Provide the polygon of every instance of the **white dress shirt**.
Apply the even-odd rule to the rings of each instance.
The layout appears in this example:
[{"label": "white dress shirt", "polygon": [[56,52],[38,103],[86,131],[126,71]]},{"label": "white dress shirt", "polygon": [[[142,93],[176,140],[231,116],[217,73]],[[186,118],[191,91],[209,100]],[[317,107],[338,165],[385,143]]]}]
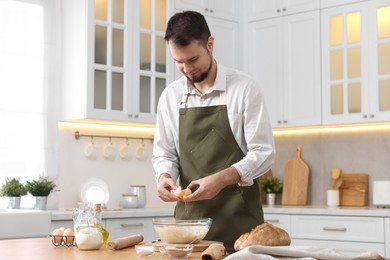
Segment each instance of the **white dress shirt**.
[{"label": "white dress shirt", "polygon": [[220,91],[226,91],[226,102],[230,126],[233,134],[239,146],[245,155],[240,161],[232,165],[236,168],[241,177],[240,186],[249,186],[253,184],[253,180],[269,170],[273,166],[275,152],[273,136],[261,89],[258,83],[248,76],[236,70],[227,68],[218,63],[217,66],[217,75],[214,85],[203,94],[196,89],[191,84],[187,84],[187,78],[184,76],[167,86],[160,97],[157,114],[157,121],[154,141],[152,162],[156,175],[156,182],[162,173],[169,173],[176,182],[179,176],[179,114],[180,102],[183,94],[189,93],[187,107],[200,107],[220,105]]}]

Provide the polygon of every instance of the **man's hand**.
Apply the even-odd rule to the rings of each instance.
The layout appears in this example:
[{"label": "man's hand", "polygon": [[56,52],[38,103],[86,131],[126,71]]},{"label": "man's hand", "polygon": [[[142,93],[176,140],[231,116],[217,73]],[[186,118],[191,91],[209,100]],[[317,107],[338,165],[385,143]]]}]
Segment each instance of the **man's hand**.
[{"label": "man's hand", "polygon": [[237,171],[233,166],[223,170],[209,176],[193,181],[186,187],[192,190],[196,188],[196,190],[190,195],[186,196],[185,201],[194,201],[210,199],[214,198],[222,189],[229,185],[235,184],[241,181],[241,177]]},{"label": "man's hand", "polygon": [[180,199],[175,196],[175,195],[171,193],[171,190],[173,190],[177,188],[177,186],[171,177],[168,173],[162,173],[164,174],[160,175],[157,188],[157,194],[159,198],[166,202],[177,201]]}]

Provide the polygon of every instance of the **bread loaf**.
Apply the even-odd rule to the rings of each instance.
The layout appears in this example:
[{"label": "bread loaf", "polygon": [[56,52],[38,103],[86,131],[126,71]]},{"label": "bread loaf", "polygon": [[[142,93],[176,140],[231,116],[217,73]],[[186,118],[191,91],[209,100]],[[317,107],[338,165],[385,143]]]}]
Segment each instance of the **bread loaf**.
[{"label": "bread loaf", "polygon": [[242,249],[248,246],[254,245],[273,246],[286,246],[290,245],[291,241],[289,234],[284,230],[269,223],[266,222],[256,227],[249,232],[242,235],[235,241],[234,249],[237,251]]}]

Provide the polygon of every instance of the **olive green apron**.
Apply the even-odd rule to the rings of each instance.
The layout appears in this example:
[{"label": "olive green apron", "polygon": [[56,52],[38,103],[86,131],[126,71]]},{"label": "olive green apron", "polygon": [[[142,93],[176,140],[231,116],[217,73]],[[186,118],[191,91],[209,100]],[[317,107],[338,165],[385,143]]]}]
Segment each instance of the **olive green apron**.
[{"label": "olive green apron", "polygon": [[[182,99],[179,122],[180,168],[180,186],[183,188],[187,187],[191,181],[199,179],[217,172],[228,167],[242,159],[244,155],[234,137],[229,124],[226,105],[186,108],[188,94],[185,94]],[[193,202],[178,202],[175,211],[175,219],[181,219],[212,218],[213,222],[210,230],[204,240],[222,241],[226,247],[233,247],[236,239],[240,236],[263,222],[263,215],[258,185],[256,179],[254,185],[247,187],[241,187],[237,184],[226,187],[213,199]],[[225,103],[225,92],[221,91],[220,99],[222,103]]]}]

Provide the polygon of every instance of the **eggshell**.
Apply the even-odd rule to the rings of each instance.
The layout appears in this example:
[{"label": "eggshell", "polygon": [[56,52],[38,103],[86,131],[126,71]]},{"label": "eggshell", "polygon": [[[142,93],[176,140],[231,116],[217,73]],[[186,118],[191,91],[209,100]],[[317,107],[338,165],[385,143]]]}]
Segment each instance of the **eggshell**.
[{"label": "eggshell", "polygon": [[63,231],[59,229],[54,229],[56,230],[53,230],[52,234],[52,238],[53,242],[57,244],[58,242],[58,244],[62,242],[63,238]]},{"label": "eggshell", "polygon": [[184,199],[189,195],[193,193],[192,192],[190,189],[182,189],[180,186],[174,191],[174,195],[179,198]]},{"label": "eggshell", "polygon": [[73,229],[69,228],[66,228],[63,233],[63,242],[64,240],[66,244],[72,244],[74,240],[74,233]]}]

